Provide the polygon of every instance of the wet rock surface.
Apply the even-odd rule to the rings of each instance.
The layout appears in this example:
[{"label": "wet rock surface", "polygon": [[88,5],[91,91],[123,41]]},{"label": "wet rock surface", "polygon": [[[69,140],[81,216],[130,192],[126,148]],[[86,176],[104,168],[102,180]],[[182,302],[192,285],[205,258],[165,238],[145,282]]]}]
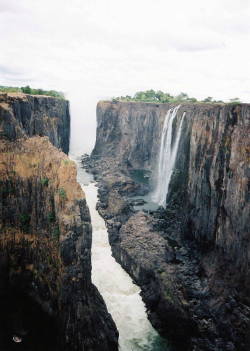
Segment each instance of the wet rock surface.
[{"label": "wet rock surface", "polygon": [[[89,160],[86,156],[84,162],[85,168],[92,172],[99,183],[99,197],[98,210],[106,221],[113,254],[117,260],[141,287],[143,299],[147,306],[150,320],[162,335],[170,339],[177,350],[202,350],[206,351],[237,350],[247,351],[250,346],[250,325],[248,256],[249,248],[249,230],[248,226],[250,213],[249,194],[250,106],[245,104],[237,105],[228,105],[190,104],[181,106],[177,118],[186,112],[175,168],[171,179],[166,209],[161,208],[156,211],[137,211],[130,197],[139,197],[149,191],[154,176],[164,115],[172,105],[168,104],[120,103],[100,102],[97,107],[97,118],[98,122],[96,146]],[[151,178],[148,184],[135,179],[130,172],[134,170],[151,171]]]}]

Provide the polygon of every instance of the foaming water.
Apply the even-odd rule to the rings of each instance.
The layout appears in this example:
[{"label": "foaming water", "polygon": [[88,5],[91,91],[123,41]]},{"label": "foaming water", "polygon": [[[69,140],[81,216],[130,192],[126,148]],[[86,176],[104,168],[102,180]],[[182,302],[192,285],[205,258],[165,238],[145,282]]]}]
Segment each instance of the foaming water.
[{"label": "foaming water", "polygon": [[178,150],[179,141],[181,135],[182,123],[185,116],[185,111],[183,114],[181,120],[177,129],[177,134],[174,142],[172,145],[173,129],[173,122],[177,114],[180,105],[174,108],[169,109],[165,118],[164,123],[161,139],[157,174],[156,185],[155,189],[152,194],[152,201],[164,207],[166,206],[166,199],[170,182],[174,167]]},{"label": "foaming water", "polygon": [[146,309],[140,295],[140,290],[138,286],[133,283],[130,277],[115,260],[112,256],[111,249],[108,239],[108,235],[104,220],[99,214],[96,209],[97,197],[97,186],[93,183],[89,183],[89,179],[85,177],[84,172],[78,163],[78,180],[84,190],[90,211],[93,231],[92,240],[92,281],[97,287],[104,299],[108,309],[114,320],[119,331],[119,339],[120,351],[160,351],[169,350],[166,344],[152,326],[147,318]]}]

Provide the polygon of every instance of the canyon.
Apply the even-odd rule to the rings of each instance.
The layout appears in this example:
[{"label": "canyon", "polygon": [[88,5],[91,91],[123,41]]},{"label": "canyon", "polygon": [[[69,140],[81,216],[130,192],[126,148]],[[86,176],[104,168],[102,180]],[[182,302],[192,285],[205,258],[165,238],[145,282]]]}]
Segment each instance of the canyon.
[{"label": "canyon", "polygon": [[64,152],[68,153],[69,147],[70,124],[69,105],[65,100],[42,96],[34,96],[22,94],[0,94],[0,149],[1,154],[0,171],[1,175],[0,190],[0,296],[1,313],[0,322],[0,348],[4,351],[20,349],[21,350],[118,350],[118,332],[101,295],[91,281],[91,254],[92,230],[89,212],[84,194],[76,178],[77,174],[76,165]]},{"label": "canyon", "polygon": [[155,189],[164,121],[170,109],[177,108],[176,104],[158,104],[138,102],[100,101],[97,106],[97,131],[95,147],[90,157],[84,157],[83,162],[88,171],[94,174],[99,186],[99,197],[98,210],[105,220],[109,233],[109,239],[114,257],[130,275],[141,288],[141,294],[148,310],[149,319],[162,336],[170,340],[175,350],[234,351],[247,351],[250,346],[250,310],[249,291],[250,283],[248,267],[249,262],[250,172],[250,104],[181,104],[172,123],[172,141],[170,147],[174,145],[179,129],[181,129],[178,147],[163,207],[153,204],[151,195]]},{"label": "canyon", "polygon": [[[14,93],[0,94],[0,277],[0,350],[83,350],[90,351],[127,349],[186,351],[247,351],[250,346],[250,278],[248,270],[249,259],[250,175],[250,104],[190,103],[175,104],[167,103],[160,104],[139,102],[100,101],[97,106],[97,122],[96,143],[91,155],[82,157],[82,164],[95,178],[98,189],[97,214],[96,209],[97,189],[90,178],[86,185],[81,163],[76,164],[68,157],[70,138],[70,122],[69,101],[57,98]],[[120,346],[118,343],[118,327],[121,332]],[[131,315],[127,306],[135,305]],[[122,277],[123,281],[115,281],[116,277]],[[109,242],[112,250],[113,259],[110,255]],[[146,319],[145,305],[150,323]],[[162,340],[155,330],[168,342]]]}]

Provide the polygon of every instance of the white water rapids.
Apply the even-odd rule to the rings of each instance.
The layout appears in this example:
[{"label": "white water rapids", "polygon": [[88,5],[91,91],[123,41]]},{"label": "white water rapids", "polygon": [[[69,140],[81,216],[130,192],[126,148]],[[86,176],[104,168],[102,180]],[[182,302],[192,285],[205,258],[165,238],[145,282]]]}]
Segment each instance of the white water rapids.
[{"label": "white water rapids", "polygon": [[185,116],[185,111],[183,114],[181,120],[177,129],[176,135],[174,143],[172,143],[173,131],[173,122],[177,114],[180,105],[176,107],[168,110],[164,122],[161,138],[158,166],[156,182],[156,187],[152,194],[152,201],[164,207],[166,206],[166,199],[171,178],[174,168],[180,139],[183,120]]},{"label": "white water rapids", "polygon": [[88,206],[90,211],[93,231],[92,238],[92,280],[99,290],[116,325],[119,332],[119,341],[120,351],[165,351],[169,349],[152,326],[147,318],[146,309],[139,293],[140,291],[139,287],[133,283],[130,277],[115,260],[112,256],[111,249],[108,239],[108,235],[104,220],[102,218],[96,210],[97,196],[97,186],[92,182],[90,182],[90,177],[81,167],[80,162],[77,162],[78,168],[78,181],[81,185],[85,193]]}]

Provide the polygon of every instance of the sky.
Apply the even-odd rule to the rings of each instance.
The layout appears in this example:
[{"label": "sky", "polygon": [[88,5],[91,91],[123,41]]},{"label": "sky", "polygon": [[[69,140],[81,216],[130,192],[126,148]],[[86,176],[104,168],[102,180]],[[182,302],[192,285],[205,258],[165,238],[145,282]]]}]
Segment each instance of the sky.
[{"label": "sky", "polygon": [[200,99],[210,96],[227,101],[231,98],[239,97],[243,102],[249,102],[250,82],[250,0],[170,0],[42,0],[0,0],[0,85],[17,86],[29,85],[35,88],[63,90],[70,101],[72,121],[72,149],[81,153],[91,151],[95,140],[95,109],[98,100],[123,95],[132,95],[137,91],[149,89],[161,90],[174,94],[183,92]]}]

